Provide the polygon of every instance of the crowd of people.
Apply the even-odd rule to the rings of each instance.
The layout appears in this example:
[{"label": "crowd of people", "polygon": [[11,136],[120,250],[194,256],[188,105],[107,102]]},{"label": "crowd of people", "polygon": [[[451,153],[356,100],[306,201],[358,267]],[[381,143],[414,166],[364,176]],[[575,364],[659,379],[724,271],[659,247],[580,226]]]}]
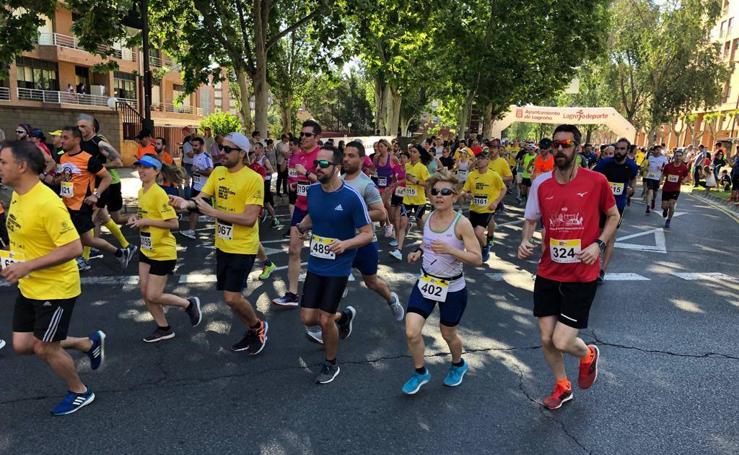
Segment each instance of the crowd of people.
[{"label": "crowd of people", "polygon": [[[52,145],[46,147],[43,133],[21,123],[16,130],[16,139],[0,145],[0,178],[7,189],[0,200],[3,222],[1,261],[3,279],[19,285],[14,311],[12,345],[17,354],[36,354],[67,384],[68,394],[51,412],[55,415],[71,414],[96,399],[92,391],[81,379],[68,349],[86,353],[94,371],[104,362],[106,334],[98,328],[87,337],[72,337],[67,333],[74,305],[82,293],[80,273],[90,270],[89,256],[94,252],[115,256],[124,272],[133,258],[138,257],[139,289],[155,327],[142,341],[155,344],[175,337],[163,307],[179,307],[194,328],[203,320],[199,296],[167,293],[168,276],[174,272],[178,260],[176,232],[192,241],[202,217],[213,221],[216,288],[244,328],[244,334],[230,349],[256,357],[267,347],[269,323],[244,296],[249,274],[259,259],[262,280],[268,280],[276,267],[260,244],[260,228],[284,229],[274,209],[287,205],[290,214],[286,293],[271,302],[284,308],[299,308],[306,335],[324,347],[325,360],[315,382],[330,384],[342,370],[337,359],[339,342],[351,336],[358,309],[342,304],[351,270],[358,269],[366,286],[379,295],[393,321],[405,321],[407,344],[413,360],[410,377],[401,387],[404,394],[416,394],[432,377],[425,365],[423,331],[427,319],[438,305],[440,330],[452,356],[443,384],[459,387],[467,370],[459,327],[469,299],[464,267],[477,267],[488,261],[495,244],[496,218],[505,210],[504,197],[509,193],[525,209],[519,259],[541,253],[533,294],[533,315],[538,318],[544,356],[554,375],[555,387],[542,403],[553,410],[574,397],[564,366],[563,353],[579,358],[578,387],[589,389],[598,376],[599,350],[577,336],[588,324],[589,310],[612,256],[615,235],[641,175],[647,215],[654,209],[660,187],[665,228],[669,228],[682,183],[697,179],[689,164],[696,156],[677,149],[668,158],[660,145],[641,151],[624,139],[598,147],[583,143],[580,131],[574,125],[558,125],[552,136],[536,142],[473,138],[466,141],[433,137],[401,148],[400,141],[377,140],[369,155],[363,142],[323,140],[320,123],[305,120],[298,136],[283,135],[278,142],[234,132],[219,137],[185,130],[180,167],[167,148],[167,141],[143,129],[137,137],[139,147],[134,166],[141,181],[135,216],[124,214],[119,169],[122,165],[120,154],[101,133],[96,119],[82,114],[75,124],[50,133]],[[419,276],[403,306],[401,298],[378,273],[379,262],[405,261],[419,264]],[[305,280],[300,293],[301,258],[306,240],[309,246]],[[131,244],[122,233],[121,224],[138,233],[139,245]],[[390,246],[387,258],[380,258],[378,230]],[[415,228],[422,240],[409,248],[406,236]],[[112,234],[114,244],[101,237],[102,225]],[[540,241],[535,239],[536,226],[544,226]],[[736,189],[736,162],[731,175]]]}]

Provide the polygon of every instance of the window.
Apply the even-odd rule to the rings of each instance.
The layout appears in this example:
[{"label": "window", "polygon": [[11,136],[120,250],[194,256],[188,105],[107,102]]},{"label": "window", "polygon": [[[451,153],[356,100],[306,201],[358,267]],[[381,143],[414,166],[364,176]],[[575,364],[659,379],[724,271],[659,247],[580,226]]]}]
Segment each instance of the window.
[{"label": "window", "polygon": [[217,82],[214,87],[214,105],[216,111],[222,111],[223,107],[223,87],[221,82]]},{"label": "window", "polygon": [[722,21],[720,26],[719,37],[723,37],[724,35],[724,31],[726,23],[726,21]]},{"label": "window", "polygon": [[45,61],[22,57],[16,58],[17,78],[19,88],[32,89],[51,90],[55,91],[59,90],[57,65],[53,62]]},{"label": "window", "polygon": [[160,85],[156,84],[158,85],[152,85],[152,97],[151,101],[152,105],[159,105],[161,102],[161,89]]},{"label": "window", "polygon": [[133,99],[137,99],[136,90],[136,79],[134,75],[128,73],[118,72],[114,72],[114,96],[120,98]]},{"label": "window", "polygon": [[731,44],[731,41],[727,41],[724,46],[723,53],[723,59],[727,59],[728,58]]},{"label": "window", "polygon": [[731,55],[731,60],[732,62],[736,60],[736,55],[737,47],[739,47],[739,38],[733,40]]}]

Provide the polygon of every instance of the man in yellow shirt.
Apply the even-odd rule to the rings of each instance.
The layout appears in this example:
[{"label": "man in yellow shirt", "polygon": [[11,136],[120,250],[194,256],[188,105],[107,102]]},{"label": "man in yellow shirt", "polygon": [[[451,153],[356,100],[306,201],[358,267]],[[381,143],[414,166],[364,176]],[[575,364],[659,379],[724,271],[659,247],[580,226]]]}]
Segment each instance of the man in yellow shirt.
[{"label": "man in yellow shirt", "polygon": [[414,212],[419,229],[423,231],[423,216],[426,206],[425,182],[430,176],[427,167],[420,161],[421,151],[421,145],[416,145],[410,149],[410,161],[405,165],[406,177],[406,186],[403,201],[403,203],[409,215],[412,210]]},{"label": "man in yellow shirt", "polygon": [[494,139],[489,142],[490,161],[489,164],[489,168],[498,174],[506,185],[512,182],[513,176],[510,163],[505,158],[501,157],[502,146],[499,139]]},{"label": "man in yellow shirt", "polygon": [[99,368],[104,358],[104,333],[98,330],[89,338],[75,338],[66,336],[75,302],[81,291],[80,278],[75,259],[82,251],[82,244],[66,207],[51,189],[39,181],[39,174],[44,170],[45,160],[41,151],[31,142],[9,142],[0,151],[0,179],[14,190],[8,212],[7,225],[11,250],[0,252],[1,276],[11,283],[18,283],[19,293],[14,307],[13,324],[13,349],[20,354],[34,354],[49,365],[53,372],[65,382],[69,391],[64,400],[51,410],[52,415],[69,415],[95,400],[95,395],[80,379],[74,361],[64,349],[76,349],[89,355],[92,370]]},{"label": "man in yellow shirt", "polygon": [[[263,203],[264,187],[262,177],[244,164],[250,145],[248,138],[242,134],[234,132],[224,136],[222,166],[216,167],[210,174],[205,184],[196,197],[190,200],[175,196],[170,196],[170,204],[181,210],[197,211],[202,214],[216,219],[215,245],[216,249],[217,290],[223,291],[225,302],[247,327],[247,331],[242,339],[231,347],[234,352],[247,351],[249,355],[257,355],[263,350],[267,339],[268,323],[264,320],[260,320],[255,311],[242,294],[259,248],[259,216]],[[205,201],[212,197],[213,207]]]},{"label": "man in yellow shirt", "polygon": [[470,173],[464,185],[463,190],[466,199],[471,199],[469,218],[481,247],[484,262],[488,260],[494,234],[495,226],[494,216],[498,207],[506,193],[506,186],[498,173],[489,168],[490,160],[490,155],[488,151],[483,151],[477,158],[476,162],[477,168]]}]

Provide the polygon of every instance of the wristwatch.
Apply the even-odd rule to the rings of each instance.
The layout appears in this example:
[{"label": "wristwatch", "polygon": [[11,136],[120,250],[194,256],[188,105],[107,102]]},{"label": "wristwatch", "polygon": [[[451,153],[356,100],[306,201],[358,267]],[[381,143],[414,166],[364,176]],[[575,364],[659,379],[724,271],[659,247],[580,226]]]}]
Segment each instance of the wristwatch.
[{"label": "wristwatch", "polygon": [[306,178],[309,178],[310,172],[309,170],[306,170],[305,174],[304,174]]},{"label": "wristwatch", "polygon": [[606,247],[606,243],[599,239],[596,239],[595,243],[599,246],[601,253],[601,254],[605,252]]}]

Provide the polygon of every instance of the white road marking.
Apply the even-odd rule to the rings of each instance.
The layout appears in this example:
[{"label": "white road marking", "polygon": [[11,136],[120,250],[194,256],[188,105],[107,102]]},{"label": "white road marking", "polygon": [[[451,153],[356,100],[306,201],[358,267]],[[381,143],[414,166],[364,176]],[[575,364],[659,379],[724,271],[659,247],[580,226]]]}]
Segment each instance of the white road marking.
[{"label": "white road marking", "polygon": [[605,273],[605,281],[650,281],[650,279],[641,275],[634,273]]},{"label": "white road marking", "polygon": [[732,277],[722,273],[710,272],[699,272],[695,273],[681,272],[671,272],[671,274],[685,280],[692,281],[716,280],[721,281],[733,281]]},{"label": "white road marking", "polygon": [[[616,239],[615,247],[618,248],[625,249],[648,252],[653,252],[665,254],[667,253],[664,232],[663,228],[657,228],[649,231],[637,233],[621,237]],[[626,243],[622,242],[625,240],[629,240],[634,238],[653,235],[655,244],[655,246]]]}]

